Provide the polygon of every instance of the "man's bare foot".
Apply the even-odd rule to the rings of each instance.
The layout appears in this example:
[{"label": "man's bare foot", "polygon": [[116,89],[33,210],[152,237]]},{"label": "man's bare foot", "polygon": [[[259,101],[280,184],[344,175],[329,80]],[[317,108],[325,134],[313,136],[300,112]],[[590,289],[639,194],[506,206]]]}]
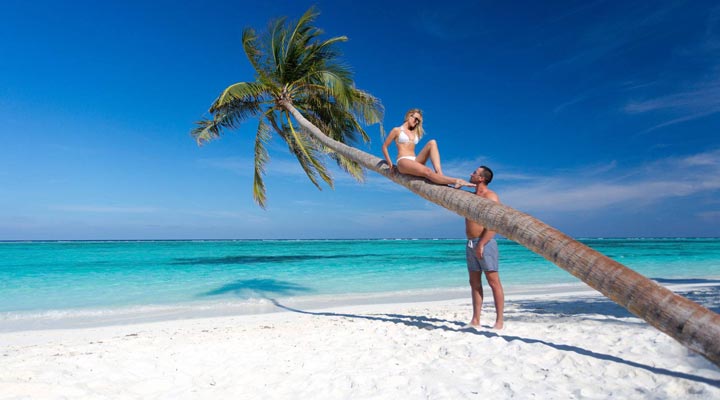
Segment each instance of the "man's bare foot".
[{"label": "man's bare foot", "polygon": [[480,327],[480,322],[479,320],[471,319],[471,320],[467,325],[475,327]]},{"label": "man's bare foot", "polygon": [[504,322],[502,321],[498,321],[500,322],[496,322],[492,329],[497,330],[502,330],[504,326]]}]

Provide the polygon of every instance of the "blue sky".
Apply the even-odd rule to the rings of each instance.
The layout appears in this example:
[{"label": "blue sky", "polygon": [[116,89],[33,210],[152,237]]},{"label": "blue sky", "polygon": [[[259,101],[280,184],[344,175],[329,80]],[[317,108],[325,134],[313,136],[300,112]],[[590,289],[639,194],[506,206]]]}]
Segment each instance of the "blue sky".
[{"label": "blue sky", "polygon": [[[710,1],[659,1],[451,2],[449,7],[436,2],[370,1],[179,2],[7,1],[0,5],[0,240],[43,239],[91,239],[463,237],[463,219],[370,172],[362,185],[335,170],[335,189],[315,190],[278,141],[271,143],[267,180],[269,201],[267,211],[255,206],[251,197],[252,139],[256,126],[254,121],[199,149],[188,133],[223,88],[254,77],[240,46],[241,30],[250,25],[261,31],[276,16],[298,17],[313,3],[322,12],[316,24],[330,36],[347,35],[350,40],[342,45],[345,61],[354,68],[356,85],[378,96],[386,107],[385,128],[398,126],[407,108],[424,109],[427,139],[438,139],[446,174],[466,177],[478,164],[487,164],[497,172],[493,186],[504,203],[531,214],[573,236],[720,236],[720,6]],[[378,126],[370,126],[373,142],[362,149],[381,157]]]}]

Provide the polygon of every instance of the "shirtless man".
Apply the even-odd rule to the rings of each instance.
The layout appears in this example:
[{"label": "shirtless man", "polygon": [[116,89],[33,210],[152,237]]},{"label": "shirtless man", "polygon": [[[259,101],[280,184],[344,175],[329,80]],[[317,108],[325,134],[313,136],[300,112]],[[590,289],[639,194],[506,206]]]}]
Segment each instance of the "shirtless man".
[{"label": "shirtless man", "polygon": [[[467,242],[466,251],[466,256],[473,307],[473,315],[469,325],[479,328],[483,299],[482,270],[484,272],[492,291],[497,316],[493,329],[503,329],[504,295],[498,272],[498,247],[494,238],[495,232],[489,230],[476,222],[466,219],[465,222]],[[491,169],[485,166],[481,166],[470,175],[470,182],[476,184],[475,194],[482,197],[499,203],[499,199],[495,192],[486,187],[492,181],[493,173]]]}]

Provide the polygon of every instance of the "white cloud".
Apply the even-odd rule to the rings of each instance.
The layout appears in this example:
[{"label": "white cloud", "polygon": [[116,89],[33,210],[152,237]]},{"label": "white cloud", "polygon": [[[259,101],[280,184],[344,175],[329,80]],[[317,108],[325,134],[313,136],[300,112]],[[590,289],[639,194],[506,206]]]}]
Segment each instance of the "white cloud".
[{"label": "white cloud", "polygon": [[349,218],[353,224],[365,227],[375,227],[380,230],[386,230],[388,226],[400,226],[404,230],[417,228],[421,232],[426,232],[438,221],[461,218],[454,213],[443,208],[430,203],[426,203],[427,208],[417,209],[395,210],[381,210],[371,213],[360,213],[354,214]]},{"label": "white cloud", "polygon": [[94,213],[122,213],[135,214],[154,213],[160,211],[160,209],[156,207],[140,206],[141,207],[131,206],[115,206],[93,205],[56,205],[48,207],[53,210],[69,212]]},{"label": "white cloud", "polygon": [[696,113],[689,114],[682,117],[677,118],[666,121],[651,127],[643,131],[639,132],[639,134],[643,134],[651,132],[664,127],[674,125],[682,122],[694,120],[700,118],[720,112],[720,108],[719,110],[711,110],[703,111]]},{"label": "white cloud", "polygon": [[629,113],[641,113],[659,110],[671,110],[697,112],[700,110],[706,110],[711,109],[716,111],[720,111],[720,80],[701,82],[696,86],[700,86],[700,88],[681,91],[647,100],[631,102],[625,106],[625,111]]},{"label": "white cloud", "polygon": [[503,184],[499,193],[503,202],[513,207],[527,212],[568,211],[594,211],[622,204],[648,204],[658,202],[666,199],[683,197],[720,190],[720,149],[679,158],[667,158],[650,164],[623,170],[613,162],[604,167],[586,168],[578,172],[571,173],[565,172],[559,173],[550,171],[549,175],[538,176],[526,185],[519,183]]},{"label": "white cloud", "polygon": [[214,219],[229,220],[240,220],[246,223],[265,223],[270,221],[270,218],[254,210],[250,211],[237,211],[215,210],[179,210],[178,214],[188,215]]},{"label": "white cloud", "polygon": [[[702,193],[720,190],[720,149],[681,157],[674,157],[631,168],[624,167],[614,160],[605,163],[589,165],[569,170],[543,170],[543,174],[514,170],[512,166],[499,164],[485,157],[468,160],[450,160],[443,165],[446,175],[468,179],[469,173],[480,165],[486,164],[495,169],[497,178],[493,185],[499,193],[502,202],[520,210],[531,213],[566,211],[597,211],[620,205],[645,205],[673,198],[680,198]],[[447,217],[454,214],[433,206],[427,209],[394,211],[383,211],[377,214],[360,214],[353,218],[356,223],[366,226],[379,226],[390,223],[406,223],[410,221],[430,221]],[[407,189],[369,170],[366,177],[364,191],[381,192],[407,192]],[[340,185],[357,186],[357,182],[346,174],[333,167],[337,177],[336,182]],[[215,165],[230,169],[245,164],[239,159],[217,160]]]},{"label": "white cloud", "polygon": [[716,150],[695,155],[687,157],[680,161],[687,166],[705,166],[718,167],[720,164],[720,150]]},{"label": "white cloud", "polygon": [[[584,32],[579,32],[577,37],[573,39],[578,50],[574,53],[568,54],[565,58],[552,63],[546,67],[547,71],[570,69],[588,65],[613,57],[617,57],[635,46],[637,42],[644,40],[647,34],[661,30],[661,24],[671,17],[674,9],[681,6],[678,4],[671,4],[665,7],[647,8],[636,8],[631,5],[621,14],[603,18],[593,18],[594,23],[588,25]],[[569,40],[566,35],[558,39],[565,42]]]},{"label": "white cloud", "polygon": [[443,173],[446,175],[467,180],[472,172],[480,166],[483,165],[488,165],[492,164],[491,160],[487,157],[480,156],[473,159],[457,159],[445,161],[443,163]]},{"label": "white cloud", "polygon": [[695,41],[674,56],[694,59],[703,59],[711,60],[706,66],[706,72],[702,74],[695,74],[702,77],[695,82],[685,83],[678,89],[641,100],[634,100],[627,103],[624,108],[625,113],[638,114],[661,111],[666,120],[639,133],[644,134],[665,127],[715,114],[720,112],[720,64],[717,60],[720,40],[719,32],[720,22],[720,7],[716,7],[708,12],[705,37]]},{"label": "white cloud", "polygon": [[715,114],[720,112],[720,79],[716,79],[711,81],[702,81],[695,84],[693,88],[641,101],[634,101],[629,103],[624,107],[624,111],[630,114],[637,114],[661,111],[668,113],[672,113],[674,116],[641,132],[643,134],[665,127]]},{"label": "white cloud", "polygon": [[697,216],[703,219],[711,221],[716,221],[720,222],[720,210],[718,211],[711,211],[701,212],[697,214]]},{"label": "white cloud", "polygon": [[572,106],[582,102],[590,98],[592,94],[588,93],[583,93],[585,94],[578,95],[571,99],[555,107],[553,110],[555,114],[559,113]]}]

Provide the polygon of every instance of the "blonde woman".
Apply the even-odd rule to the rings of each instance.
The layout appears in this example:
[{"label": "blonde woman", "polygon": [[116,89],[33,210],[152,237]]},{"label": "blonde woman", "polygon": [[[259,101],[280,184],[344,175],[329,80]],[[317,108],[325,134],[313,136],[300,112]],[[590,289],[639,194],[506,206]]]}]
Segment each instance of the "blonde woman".
[{"label": "blonde woman", "polygon": [[[424,132],[422,126],[423,118],[421,109],[411,109],[406,113],[404,122],[400,127],[392,128],[382,147],[385,159],[390,167],[396,165],[400,173],[425,178],[437,184],[446,185],[453,185],[456,189],[465,186],[477,186],[462,179],[443,176],[438,147],[435,140],[429,140],[416,156],[415,149]],[[389,155],[388,146],[394,141],[398,149],[398,156],[394,165]],[[435,171],[424,165],[429,158]]]}]

